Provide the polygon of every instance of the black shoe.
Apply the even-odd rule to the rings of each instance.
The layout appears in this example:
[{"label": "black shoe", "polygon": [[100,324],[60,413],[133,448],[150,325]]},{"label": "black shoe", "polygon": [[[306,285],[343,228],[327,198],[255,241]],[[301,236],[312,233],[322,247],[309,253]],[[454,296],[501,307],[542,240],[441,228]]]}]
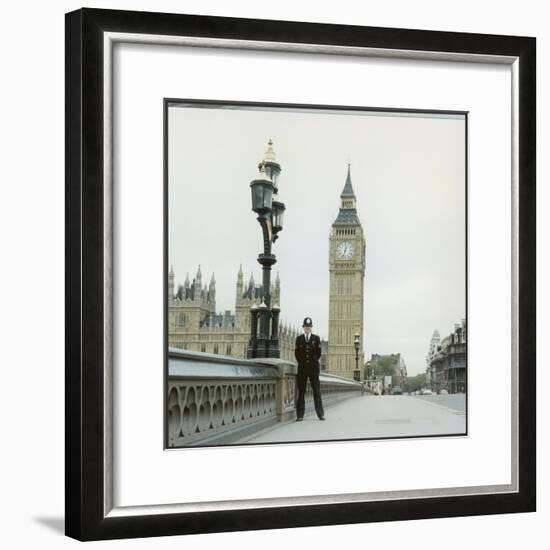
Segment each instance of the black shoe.
[{"label": "black shoe", "polygon": [[323,421],[326,419],[324,418],[326,417],[322,416],[318,418],[320,419],[319,420]]},{"label": "black shoe", "polygon": [[297,422],[302,421],[303,421],[303,418],[299,417],[300,418],[296,418],[296,420]]}]

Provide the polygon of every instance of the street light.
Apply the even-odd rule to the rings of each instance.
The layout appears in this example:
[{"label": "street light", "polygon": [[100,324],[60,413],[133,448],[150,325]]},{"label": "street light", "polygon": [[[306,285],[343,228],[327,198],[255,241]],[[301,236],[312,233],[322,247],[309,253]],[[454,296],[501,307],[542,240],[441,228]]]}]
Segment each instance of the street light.
[{"label": "street light", "polygon": [[356,367],[354,371],[354,380],[359,381],[360,381],[360,372],[358,364],[358,356],[360,345],[360,336],[357,332],[354,337],[354,344],[356,356],[355,359],[356,363]]},{"label": "street light", "polygon": [[259,162],[258,168],[260,171],[262,163],[264,165],[266,174],[270,179],[273,183],[276,191],[278,188],[278,180],[281,170],[280,165],[276,162],[275,157],[274,151],[272,147],[273,143],[271,139],[269,139],[268,144],[268,148],[265,153],[263,161]]},{"label": "street light", "polygon": [[273,242],[277,240],[279,231],[282,231],[283,225],[283,219],[285,208],[285,204],[279,201],[277,193],[274,193],[272,201],[272,222],[273,238]]},{"label": "street light", "polygon": [[272,147],[273,143],[270,138],[263,162],[258,163],[259,176],[250,183],[252,205],[252,209],[257,215],[257,219],[261,226],[263,238],[263,253],[259,254],[257,260],[262,266],[263,273],[262,280],[262,302],[258,308],[250,311],[251,319],[251,333],[247,353],[248,358],[280,357],[280,352],[278,332],[278,322],[280,309],[278,304],[271,306],[271,285],[270,280],[271,266],[276,263],[276,257],[271,251],[273,242],[278,238],[278,234],[283,228],[283,216],[285,209],[284,203],[280,202],[277,195],[278,187],[278,179],[281,169],[280,165],[275,161],[275,155]]},{"label": "street light", "polygon": [[258,214],[258,216],[270,217],[272,208],[272,201],[274,189],[273,183],[266,175],[264,166],[261,164],[260,174],[259,178],[254,180],[250,183],[252,199],[252,210]]}]

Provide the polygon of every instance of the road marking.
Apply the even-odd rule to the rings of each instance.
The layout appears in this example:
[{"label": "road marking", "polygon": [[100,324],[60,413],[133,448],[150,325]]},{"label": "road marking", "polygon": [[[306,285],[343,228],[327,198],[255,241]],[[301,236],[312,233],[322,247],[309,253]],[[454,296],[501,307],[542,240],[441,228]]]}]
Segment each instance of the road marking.
[{"label": "road marking", "polygon": [[392,418],[388,419],[375,419],[374,423],[379,424],[402,424],[409,423],[411,422],[410,418],[397,418],[393,419]]}]

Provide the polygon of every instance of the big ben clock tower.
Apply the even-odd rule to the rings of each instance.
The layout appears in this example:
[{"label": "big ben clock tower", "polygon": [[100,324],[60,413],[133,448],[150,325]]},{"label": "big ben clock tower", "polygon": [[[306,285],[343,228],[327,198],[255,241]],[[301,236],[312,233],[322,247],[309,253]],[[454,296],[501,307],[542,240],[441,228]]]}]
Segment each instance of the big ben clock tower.
[{"label": "big ben clock tower", "polygon": [[359,367],[362,373],[364,361],[363,341],[364,343],[363,318],[365,262],[365,239],[356,208],[356,198],[353,190],[349,163],[347,177],[340,198],[340,208],[336,219],[332,225],[329,237],[329,264],[330,278],[329,301],[329,326],[327,368],[328,372],[353,379],[353,372],[355,368],[355,359],[354,336],[357,332],[360,336]]}]

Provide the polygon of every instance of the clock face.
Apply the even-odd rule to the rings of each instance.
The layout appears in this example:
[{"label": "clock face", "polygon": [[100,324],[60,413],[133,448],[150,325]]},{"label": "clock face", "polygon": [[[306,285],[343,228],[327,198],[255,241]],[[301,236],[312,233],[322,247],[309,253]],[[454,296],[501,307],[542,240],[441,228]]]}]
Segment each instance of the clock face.
[{"label": "clock face", "polygon": [[353,248],[352,244],[348,241],[339,242],[336,248],[336,254],[339,259],[344,260],[348,260],[352,257],[353,253]]}]

